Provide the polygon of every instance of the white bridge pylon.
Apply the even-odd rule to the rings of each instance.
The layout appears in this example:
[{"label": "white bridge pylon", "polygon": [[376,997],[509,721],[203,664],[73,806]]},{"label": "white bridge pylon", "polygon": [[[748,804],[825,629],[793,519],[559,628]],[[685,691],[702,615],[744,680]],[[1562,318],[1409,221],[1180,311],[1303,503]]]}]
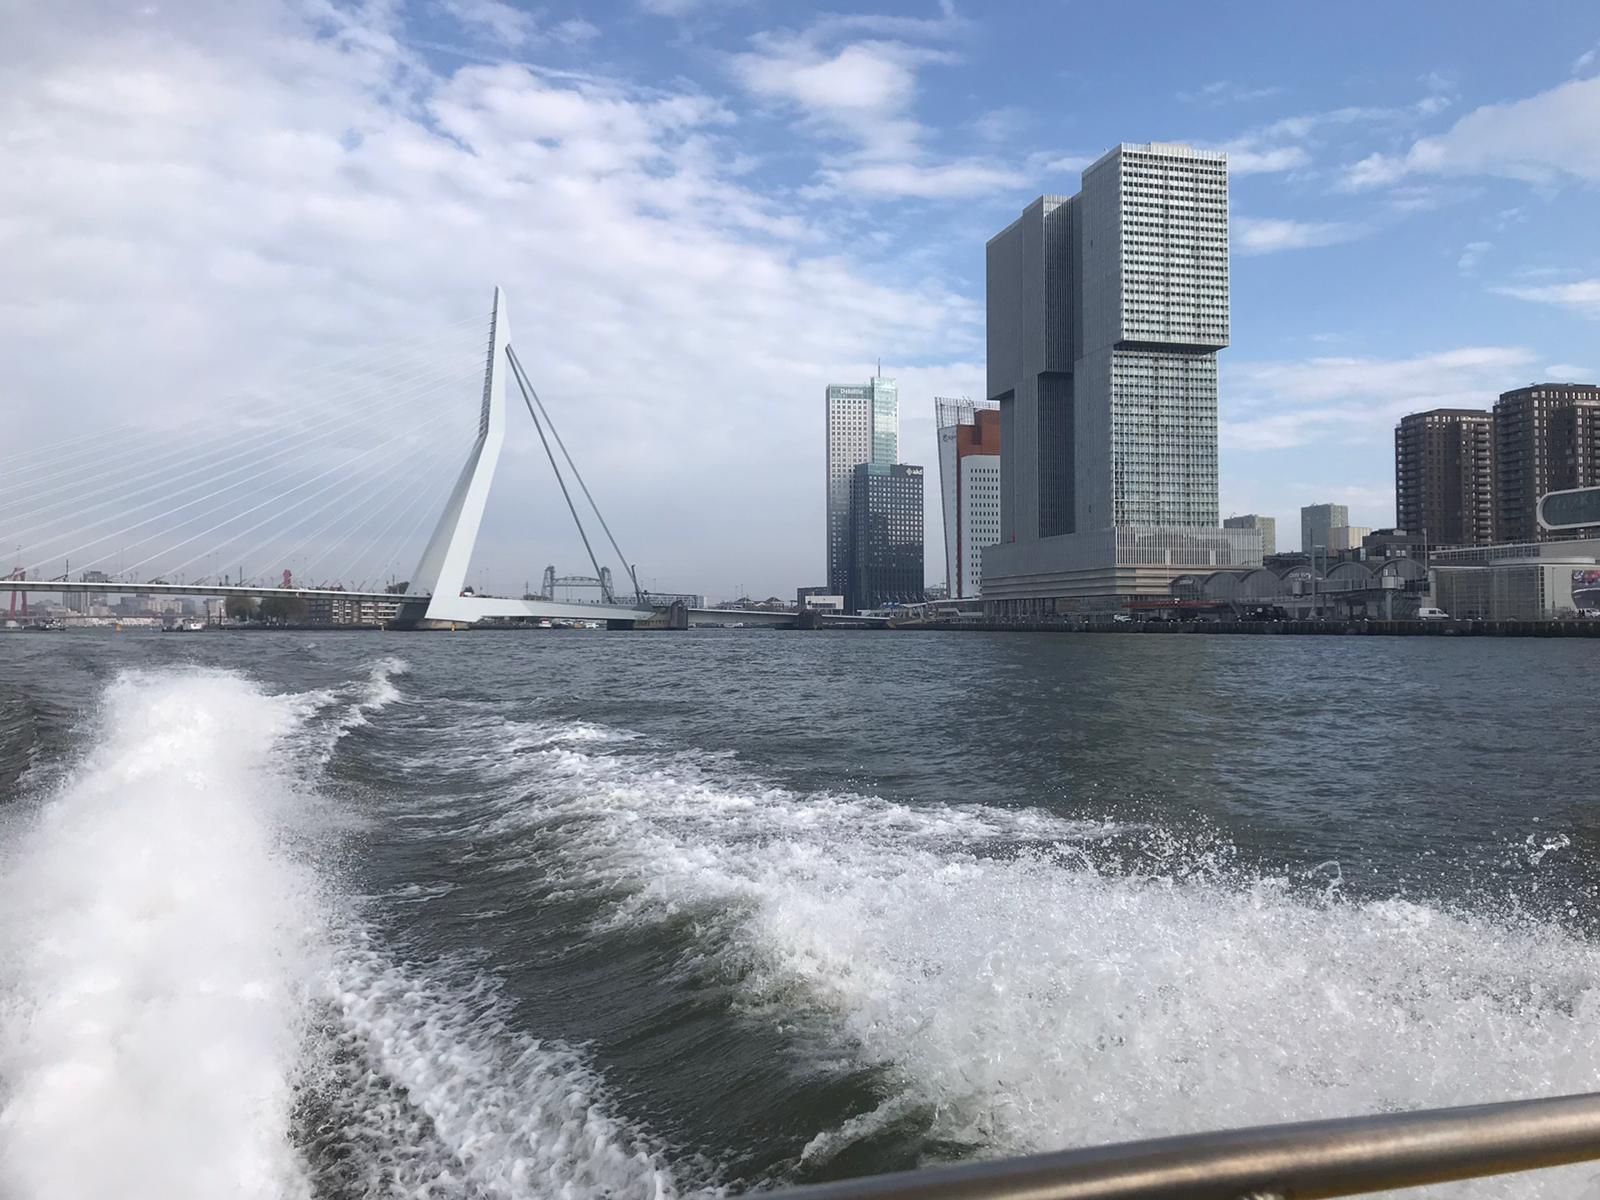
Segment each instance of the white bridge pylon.
[{"label": "white bridge pylon", "polygon": [[[652,609],[616,604],[556,604],[552,598],[533,600],[463,595],[471,558],[506,435],[505,377],[510,368],[510,328],[503,289],[496,286],[477,437],[412,576],[410,591],[418,594],[418,604],[407,606],[406,619],[445,624],[472,623],[486,618],[541,617],[635,620],[651,616]],[[428,597],[425,611],[421,610],[422,592]]]}]

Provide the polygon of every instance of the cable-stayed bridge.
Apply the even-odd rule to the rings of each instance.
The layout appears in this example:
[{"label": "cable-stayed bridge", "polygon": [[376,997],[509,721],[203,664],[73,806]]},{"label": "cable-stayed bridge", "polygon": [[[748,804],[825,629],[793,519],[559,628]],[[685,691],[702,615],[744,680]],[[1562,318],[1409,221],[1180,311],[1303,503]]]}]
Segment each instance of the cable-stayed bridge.
[{"label": "cable-stayed bridge", "polygon": [[[648,604],[629,563],[515,351],[504,294],[496,288],[485,344],[478,321],[460,322],[437,335],[350,357],[272,402],[241,396],[239,412],[201,414],[198,429],[105,428],[0,460],[0,555],[15,549],[18,565],[0,586],[15,593],[124,594],[399,602],[399,628],[443,628],[495,619],[603,620],[614,626],[710,619],[775,625],[785,614],[658,610]],[[595,574],[562,581],[594,583],[601,594],[596,602],[559,602],[550,586],[543,597],[513,598],[483,594],[469,582],[470,563],[507,436],[507,377],[515,383]],[[476,364],[458,351],[477,341]],[[621,570],[600,561],[608,546]]]}]

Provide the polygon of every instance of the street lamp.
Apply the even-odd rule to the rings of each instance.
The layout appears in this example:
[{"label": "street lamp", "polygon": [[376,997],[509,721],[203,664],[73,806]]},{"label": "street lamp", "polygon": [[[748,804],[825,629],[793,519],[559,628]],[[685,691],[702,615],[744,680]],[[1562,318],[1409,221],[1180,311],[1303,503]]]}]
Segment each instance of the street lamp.
[{"label": "street lamp", "polygon": [[1327,554],[1327,546],[1314,544],[1311,548],[1311,577],[1313,606],[1315,619],[1321,620],[1321,602],[1317,587],[1317,561],[1316,552],[1322,549],[1324,565],[1326,564]]}]

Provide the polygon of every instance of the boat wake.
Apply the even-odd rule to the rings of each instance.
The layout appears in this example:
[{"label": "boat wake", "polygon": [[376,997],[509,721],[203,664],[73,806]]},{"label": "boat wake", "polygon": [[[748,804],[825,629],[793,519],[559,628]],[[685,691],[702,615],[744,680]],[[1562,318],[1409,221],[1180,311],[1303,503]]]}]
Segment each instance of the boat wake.
[{"label": "boat wake", "polygon": [[270,695],[232,674],[182,671],[122,675],[104,694],[87,754],[10,829],[0,857],[0,1173],[6,1196],[59,1200],[111,1196],[175,1200],[222,1197],[607,1195],[645,1200],[672,1194],[672,1180],[640,1138],[607,1115],[602,1086],[577,1052],[510,1031],[493,980],[472,970],[396,962],[334,886],[320,839],[339,821],[299,770],[399,696],[392,680],[404,667],[389,661],[363,683],[337,693]]},{"label": "boat wake", "polygon": [[[353,896],[341,865],[368,817],[347,811],[323,776],[343,739],[399,727],[411,754],[379,759],[402,783],[378,810],[427,854],[460,854],[503,882],[495,902],[526,907],[557,896],[568,936],[603,954],[651,934],[657,971],[715,977],[721,1019],[778,1031],[786,1054],[751,1066],[763,1088],[816,1095],[819,1079],[870,1077],[866,1103],[818,1110],[779,1178],[846,1171],[858,1148],[909,1132],[925,1157],[1016,1153],[1222,1127],[1590,1090],[1600,1069],[1600,949],[1550,921],[1405,901],[1345,899],[1333,865],[1299,882],[1240,867],[1229,847],[1152,829],[1061,818],[1035,808],[898,804],[864,794],[789,791],[742,771],[736,760],[585,722],[507,720],[471,703],[422,712],[401,694],[404,663],[385,659],[365,678],[330,691],[274,696],[234,674],[193,670],[125,674],[106,689],[81,759],[52,774],[0,830],[0,1176],[5,1194],[27,1199],[413,1196],[663,1200],[716,1170],[673,1168],[664,1144],[622,1112],[588,1050],[535,1036],[496,980],[497,963],[405,956],[384,940],[372,906],[425,920],[429,904],[458,903],[455,882]],[[1592,1186],[1592,1168],[1464,1185],[1450,1195],[1567,1197]],[[1525,857],[1535,872],[1568,848],[1546,836]],[[684,1073],[710,1080],[716,1073],[697,1060]],[[410,735],[426,719],[427,751]]]},{"label": "boat wake", "polygon": [[[898,805],[864,795],[790,792],[741,775],[725,757],[670,751],[580,725],[474,722],[454,730],[454,748],[498,784],[475,832],[488,843],[519,845],[554,888],[602,893],[608,901],[593,936],[655,924],[694,931],[695,949],[736,980],[743,1012],[793,1029],[796,1060],[835,1070],[841,1050],[888,1079],[879,1108],[820,1131],[803,1156],[811,1168],[894,1125],[920,1121],[938,1153],[1012,1154],[1236,1126],[1593,1090],[1600,1070],[1600,949],[1564,929],[1525,915],[1453,911],[1404,899],[1346,900],[1333,863],[1299,881],[1243,869],[1227,844],[1202,844],[1161,831],[1061,819],[1030,809]],[[1572,1195],[1593,1169],[1462,1185],[1450,1195]]]}]

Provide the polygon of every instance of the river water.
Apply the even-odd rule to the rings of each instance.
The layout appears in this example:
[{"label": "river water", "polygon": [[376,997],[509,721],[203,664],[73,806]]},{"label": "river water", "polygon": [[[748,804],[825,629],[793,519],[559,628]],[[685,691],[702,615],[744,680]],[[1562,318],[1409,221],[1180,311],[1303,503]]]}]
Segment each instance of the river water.
[{"label": "river water", "polygon": [[[646,1200],[1244,1124],[1600,1089],[1600,815],[1596,812],[1598,642],[1542,640],[740,632],[664,633],[0,635],[0,1195],[27,1199],[423,1196]],[[1600,1192],[1600,1169],[1578,1168],[1435,1190],[1448,1196],[1583,1196]]]}]

